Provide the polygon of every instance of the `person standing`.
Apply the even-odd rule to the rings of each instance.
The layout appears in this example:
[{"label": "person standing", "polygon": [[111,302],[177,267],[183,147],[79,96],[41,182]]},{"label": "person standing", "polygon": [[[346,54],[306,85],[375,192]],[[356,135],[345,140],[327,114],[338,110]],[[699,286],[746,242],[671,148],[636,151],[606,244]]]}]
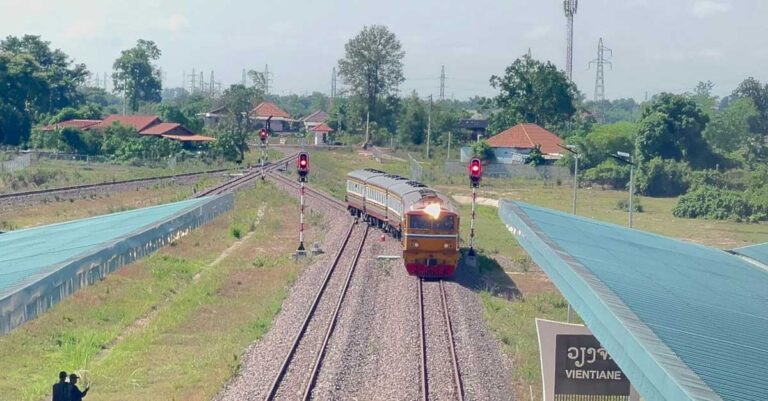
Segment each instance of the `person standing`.
[{"label": "person standing", "polygon": [[87,394],[89,390],[89,386],[86,386],[85,391],[81,391],[76,384],[78,380],[78,376],[73,373],[68,377],[70,378],[69,382],[70,388],[69,398],[68,401],[81,401]]},{"label": "person standing", "polygon": [[69,383],[66,382],[67,374],[64,370],[59,373],[59,382],[52,386],[52,401],[70,401],[70,388]]}]

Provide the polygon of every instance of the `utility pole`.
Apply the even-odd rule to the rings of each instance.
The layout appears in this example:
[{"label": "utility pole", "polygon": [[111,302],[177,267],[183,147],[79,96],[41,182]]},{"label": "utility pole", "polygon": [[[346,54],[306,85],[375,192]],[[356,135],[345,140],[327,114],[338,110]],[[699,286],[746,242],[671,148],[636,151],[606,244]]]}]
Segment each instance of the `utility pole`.
[{"label": "utility pole", "polygon": [[271,83],[270,74],[269,70],[268,65],[265,65],[264,75],[265,85],[265,95],[269,95],[270,91],[270,81]]},{"label": "utility pole", "polygon": [[429,98],[428,118],[427,135],[427,139],[426,158],[429,159],[430,157],[430,149],[431,127],[431,121],[432,101],[433,103],[432,95],[430,95]]},{"label": "utility pole", "polygon": [[193,67],[191,78],[191,88],[190,93],[194,93],[197,89],[196,82],[196,75],[195,70]]},{"label": "utility pole", "polygon": [[445,98],[445,80],[446,78],[445,73],[445,69],[444,64],[441,68],[440,85],[440,99],[442,102]]},{"label": "utility pole", "polygon": [[331,92],[329,110],[330,111],[333,109],[334,101],[336,97],[337,89],[337,82],[336,69],[334,66],[332,70],[331,88]]},{"label": "utility pole", "polygon": [[573,76],[573,38],[574,34],[573,29],[573,25],[574,17],[577,11],[578,5],[578,0],[564,0],[564,10],[567,21],[567,44],[566,67],[567,76],[572,82]]},{"label": "utility pole", "polygon": [[598,117],[598,120],[603,121],[603,104],[605,100],[604,66],[606,64],[612,68],[612,63],[606,60],[605,55],[606,52],[612,56],[612,50],[604,46],[602,37],[601,39],[600,37],[598,45],[598,50],[597,59],[590,61],[589,65],[596,64],[596,70],[595,86],[594,97],[594,101],[596,105]]},{"label": "utility pole", "polygon": [[209,97],[214,97],[215,91],[215,85],[214,72],[212,69],[210,73],[209,88]]},{"label": "utility pole", "polygon": [[205,91],[204,74],[202,70],[200,73],[200,91],[204,93]]}]

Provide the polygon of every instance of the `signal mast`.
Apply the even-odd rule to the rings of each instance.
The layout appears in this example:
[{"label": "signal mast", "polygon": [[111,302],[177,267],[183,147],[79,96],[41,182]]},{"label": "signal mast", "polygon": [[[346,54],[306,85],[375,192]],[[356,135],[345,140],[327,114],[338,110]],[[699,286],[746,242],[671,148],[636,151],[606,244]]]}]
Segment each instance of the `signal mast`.
[{"label": "signal mast", "polygon": [[310,167],[309,164],[309,154],[306,152],[300,152],[298,156],[297,163],[298,180],[300,183],[300,226],[299,237],[300,243],[296,254],[302,256],[306,253],[304,245],[304,209],[305,201],[304,203],[305,185],[309,172]]},{"label": "signal mast", "polygon": [[469,163],[468,169],[469,171],[470,185],[472,189],[471,215],[470,236],[470,249],[467,255],[473,258],[476,256],[474,248],[474,232],[476,212],[476,191],[479,186],[482,179],[482,175],[483,169],[481,160],[478,158],[472,158]]},{"label": "signal mast", "polygon": [[261,129],[259,134],[261,155],[260,154],[261,173],[261,177],[262,181],[265,180],[265,164],[267,160],[268,156],[267,148],[268,144],[268,139],[270,135],[271,131],[270,121],[273,116],[269,116],[266,121],[265,127]]}]

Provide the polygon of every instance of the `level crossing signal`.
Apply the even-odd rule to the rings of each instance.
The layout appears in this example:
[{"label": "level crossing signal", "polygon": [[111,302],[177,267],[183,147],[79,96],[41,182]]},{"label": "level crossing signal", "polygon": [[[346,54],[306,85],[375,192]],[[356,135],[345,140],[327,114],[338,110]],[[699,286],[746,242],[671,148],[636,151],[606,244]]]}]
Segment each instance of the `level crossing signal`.
[{"label": "level crossing signal", "polygon": [[469,172],[469,176],[472,188],[476,188],[479,187],[480,182],[482,178],[482,173],[483,171],[481,159],[477,158],[471,158],[468,168]]},{"label": "level crossing signal", "polygon": [[298,154],[297,165],[297,170],[299,177],[299,182],[306,182],[310,167],[309,164],[309,154],[306,152],[302,152]]}]

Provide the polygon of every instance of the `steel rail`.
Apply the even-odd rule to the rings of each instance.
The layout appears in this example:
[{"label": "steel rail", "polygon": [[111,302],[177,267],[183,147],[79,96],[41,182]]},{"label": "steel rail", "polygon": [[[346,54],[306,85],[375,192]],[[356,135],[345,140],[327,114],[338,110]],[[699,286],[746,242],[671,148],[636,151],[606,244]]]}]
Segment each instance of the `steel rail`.
[{"label": "steel rail", "polygon": [[428,395],[427,368],[426,345],[425,320],[424,313],[423,281],[423,279],[419,278],[418,283],[419,313],[420,337],[420,347],[421,351],[420,355],[421,363],[420,367],[421,379],[422,401],[428,401]]},{"label": "steel rail", "polygon": [[455,348],[452,325],[447,302],[447,297],[445,291],[444,282],[440,280],[440,291],[444,316],[446,322],[449,345],[453,371],[453,377],[458,400],[463,401],[464,397],[463,384],[461,378],[458,364],[458,360]]},{"label": "steel rail", "polygon": [[365,227],[364,233],[357,250],[354,259],[351,263],[349,271],[347,274],[344,285],[340,294],[330,322],[326,331],[322,346],[318,352],[315,359],[308,383],[305,389],[302,400],[308,401],[314,388],[321,364],[331,336],[335,328],[341,306],[349,288],[350,282],[359,260],[369,231],[369,227]]},{"label": "steel rail", "polygon": [[292,343],[288,353],[284,359],[278,372],[270,387],[265,399],[267,401],[274,399],[280,384],[294,355],[303,336],[304,335],[330,279],[338,264],[342,255],[344,252],[355,227],[355,223],[351,223],[348,231],[344,238],[342,244],[336,254],[333,263],[327,271],[310,307]]}]

